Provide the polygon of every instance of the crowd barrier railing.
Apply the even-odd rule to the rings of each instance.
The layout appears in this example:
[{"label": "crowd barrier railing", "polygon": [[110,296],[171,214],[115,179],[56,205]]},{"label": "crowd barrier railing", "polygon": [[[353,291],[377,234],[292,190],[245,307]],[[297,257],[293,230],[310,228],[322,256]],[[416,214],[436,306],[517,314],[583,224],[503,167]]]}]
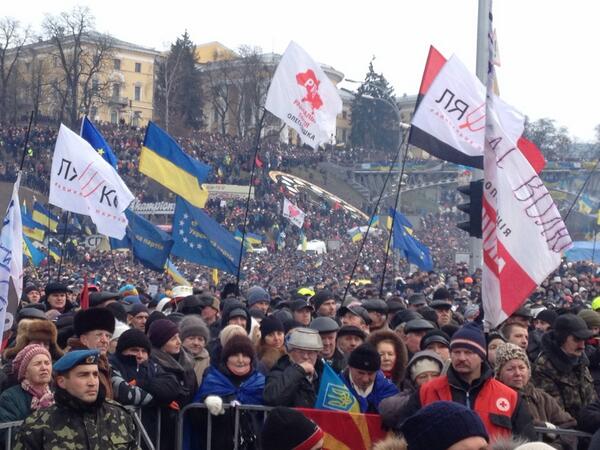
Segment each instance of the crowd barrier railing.
[{"label": "crowd barrier railing", "polygon": [[[252,411],[263,412],[267,416],[272,407],[255,405],[236,405],[222,404],[225,410],[233,409],[234,413],[234,420],[233,449],[238,450],[239,445],[240,421],[240,411]],[[575,438],[578,441],[583,438],[591,438],[592,434],[573,429],[538,427],[533,427],[539,439],[541,439],[546,435],[555,435]],[[178,418],[176,439],[176,449],[182,449],[183,444],[185,416],[190,410],[199,409],[206,410],[206,405],[202,403],[193,403],[186,406],[180,410]],[[213,433],[212,426],[212,415],[207,411],[206,450],[212,450],[212,437]]]},{"label": "crowd barrier railing", "polygon": [[[234,414],[234,419],[233,450],[238,450],[239,445],[240,425],[240,411],[260,412],[264,413],[265,419],[272,407],[259,405],[251,405],[229,404],[224,403],[223,407],[226,411],[233,408]],[[183,445],[183,440],[185,416],[190,410],[197,409],[207,409],[205,403],[190,403],[180,410],[178,417],[176,439],[176,449],[182,449]],[[207,423],[206,446],[206,450],[212,450],[212,436],[213,432],[212,427],[212,415],[207,410]]]},{"label": "crowd barrier railing", "polygon": [[[160,450],[152,442],[141,421],[141,412],[139,408],[125,407],[131,412],[137,430],[136,439],[138,446],[143,442],[148,450]],[[14,421],[10,422],[0,423],[0,432],[5,432],[4,441],[4,448],[8,450],[13,448],[14,435],[15,435],[19,427],[22,425],[23,421]],[[160,439],[160,426],[157,432],[158,438]],[[160,422],[160,409],[158,415],[159,420]],[[160,444],[160,440],[156,441]]]}]

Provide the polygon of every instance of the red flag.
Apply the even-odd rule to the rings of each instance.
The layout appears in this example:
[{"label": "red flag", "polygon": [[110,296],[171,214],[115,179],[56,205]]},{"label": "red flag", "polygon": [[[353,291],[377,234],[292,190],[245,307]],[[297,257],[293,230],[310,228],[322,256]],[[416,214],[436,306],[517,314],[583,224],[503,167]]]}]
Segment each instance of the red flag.
[{"label": "red flag", "polygon": [[263,162],[260,159],[258,155],[258,153],[255,158],[255,165],[260,168],[264,167],[263,166]]},{"label": "red flag", "polygon": [[382,429],[381,419],[379,415],[375,414],[366,414],[350,413],[339,411],[332,411],[316,409],[310,409],[296,408],[300,411],[307,417],[319,425],[325,434],[323,450],[367,450],[372,448],[373,444],[385,438],[387,433]]},{"label": "red flag", "polygon": [[517,142],[517,146],[521,152],[526,158],[537,174],[541,173],[545,166],[546,161],[542,153],[538,147],[532,142],[525,138],[526,137],[521,136]]},{"label": "red flag", "polygon": [[428,90],[431,84],[442,68],[446,62],[445,58],[435,47],[431,46],[430,47],[419,91],[419,100]]},{"label": "red flag", "polygon": [[87,274],[85,274],[84,277],[84,284],[83,289],[80,296],[80,305],[81,309],[85,310],[89,308],[89,287],[87,281]]}]

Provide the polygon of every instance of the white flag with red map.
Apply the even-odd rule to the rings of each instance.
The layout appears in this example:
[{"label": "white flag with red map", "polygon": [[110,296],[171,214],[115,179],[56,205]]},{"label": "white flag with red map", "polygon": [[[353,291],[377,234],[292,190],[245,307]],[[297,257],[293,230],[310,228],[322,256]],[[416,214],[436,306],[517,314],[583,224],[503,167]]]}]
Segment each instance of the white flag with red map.
[{"label": "white flag with red map", "polygon": [[304,221],[305,217],[305,213],[301,210],[294,204],[285,198],[283,205],[283,216],[292,222],[291,223],[299,228],[302,228]]}]

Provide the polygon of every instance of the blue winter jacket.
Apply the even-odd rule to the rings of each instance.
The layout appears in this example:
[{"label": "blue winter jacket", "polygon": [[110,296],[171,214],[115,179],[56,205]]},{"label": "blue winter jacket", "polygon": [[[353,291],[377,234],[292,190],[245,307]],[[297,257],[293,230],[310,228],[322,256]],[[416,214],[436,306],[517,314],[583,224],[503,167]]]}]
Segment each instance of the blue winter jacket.
[{"label": "blue winter jacket", "polygon": [[384,399],[399,393],[399,391],[395,384],[394,384],[384,376],[383,372],[379,371],[377,372],[372,391],[367,397],[363,397],[359,396],[349,379],[349,369],[345,369],[341,375],[344,382],[351,392],[359,402],[361,413],[378,413],[379,403]]}]

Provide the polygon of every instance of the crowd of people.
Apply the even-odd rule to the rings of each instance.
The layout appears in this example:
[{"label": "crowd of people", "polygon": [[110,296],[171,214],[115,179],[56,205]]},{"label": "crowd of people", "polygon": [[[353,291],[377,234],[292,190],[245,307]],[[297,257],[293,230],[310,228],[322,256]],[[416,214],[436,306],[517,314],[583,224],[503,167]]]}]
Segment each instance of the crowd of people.
[{"label": "crowd of people", "polygon": [[[464,263],[457,263],[457,254],[468,253],[468,237],[457,228],[456,195],[444,192],[437,212],[423,215],[415,225],[416,237],[431,250],[435,270],[425,273],[390,253],[385,281],[381,282],[389,233],[382,227],[365,237],[361,257],[357,257],[362,241],[353,242],[347,231],[366,222],[323,198],[300,191],[292,199],[307,215],[301,230],[282,217],[282,202],[290,192],[267,176],[269,170],[314,167],[326,158],[349,164],[370,153],[357,150],[330,153],[265,141],[248,217],[248,231],[262,236],[261,250],[245,252],[241,282],[235,285],[235,274],[220,273],[217,281],[210,269],[177,258],[173,261],[191,286],[177,284],[168,274],[149,270],[127,253],[94,250],[83,246],[83,233],[68,236],[60,263],[47,259],[41,267],[26,266],[23,298],[4,347],[0,377],[0,422],[24,421],[15,438],[15,448],[138,448],[136,428],[128,405],[141,411],[141,423],[155,445],[174,449],[179,411],[188,404],[201,403],[206,408],[185,414],[183,448],[204,448],[211,414],[212,448],[233,448],[235,421],[231,405],[262,405],[274,408],[265,421],[259,413],[241,415],[237,448],[253,449],[322,448],[325,432],[293,408],[315,408],[326,366],[330,366],[355,400],[361,413],[379,414],[387,435],[374,449],[434,449],[541,448],[533,427],[578,429],[594,434],[600,425],[600,270],[593,263],[563,263],[530,297],[529,301],[496,330],[484,330],[481,300],[481,271],[470,272]],[[199,131],[179,140],[189,154],[213,167],[208,183],[248,184],[253,141]],[[167,191],[156,189],[137,169],[144,129],[100,124],[99,128],[116,153],[120,175],[141,202],[172,200]],[[46,193],[56,129],[37,125],[30,135],[25,184]],[[1,126],[0,131],[0,180],[12,181],[21,156],[25,127]],[[211,198],[204,209],[233,234],[243,228],[245,200]],[[600,436],[584,441],[550,432],[543,434],[547,444],[559,449],[593,448]],[[302,238],[325,241],[330,249],[325,253],[302,251]]]},{"label": "crowd of people", "polygon": [[[234,283],[212,289],[206,286],[179,286],[152,296],[127,281],[114,291],[93,285],[87,295],[60,282],[49,282],[44,286],[28,281],[3,357],[0,375],[0,422],[24,421],[15,438],[15,448],[69,448],[89,439],[89,448],[137,448],[135,427],[126,406],[139,407],[144,427],[155,441],[159,429],[161,448],[174,448],[179,410],[192,402],[204,405],[204,410],[191,410],[184,417],[183,448],[205,448],[208,414],[212,414],[212,448],[233,448],[234,415],[229,405],[260,405],[276,407],[278,420],[292,420],[293,408],[315,408],[328,364],[355,399],[361,413],[378,414],[388,435],[373,448],[419,449],[480,448],[546,448],[517,446],[536,439],[535,426],[548,428],[543,440],[554,449],[577,449],[577,439],[551,432],[556,429],[576,429],[595,434],[600,425],[600,278],[591,264],[564,264],[500,328],[483,332],[480,298],[481,272],[470,273],[462,264],[447,272],[418,272],[380,299],[375,285],[353,286],[344,298],[344,287],[332,281],[309,285],[295,291],[279,292],[268,285],[253,285],[240,292]],[[296,448],[319,428],[314,423],[308,436],[288,436],[294,443],[269,442],[277,432],[256,413],[241,417],[237,436],[240,448]],[[449,412],[470,423],[465,429],[448,425]],[[451,447],[474,436],[480,439],[477,447]],[[448,431],[434,439],[424,431],[436,426]],[[598,438],[594,436],[578,448],[592,448]],[[97,422],[89,429],[92,416]]]}]

